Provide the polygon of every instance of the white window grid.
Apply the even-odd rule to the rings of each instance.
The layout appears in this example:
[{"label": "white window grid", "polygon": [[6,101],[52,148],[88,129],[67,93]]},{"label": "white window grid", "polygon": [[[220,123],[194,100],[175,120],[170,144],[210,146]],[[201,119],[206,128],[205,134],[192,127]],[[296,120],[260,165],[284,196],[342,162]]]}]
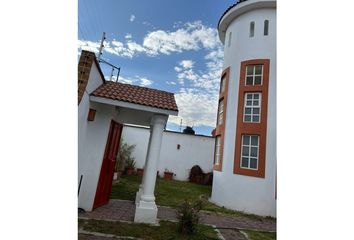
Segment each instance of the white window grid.
[{"label": "white window grid", "polygon": [[220,138],[221,140],[220,136],[217,136],[216,138],[215,147],[216,145],[215,150],[215,165],[219,165],[220,161],[220,149],[221,143]]},{"label": "white window grid", "polygon": [[244,100],[244,101],[243,122],[259,123],[261,120],[261,104],[262,98],[261,100],[262,94],[258,92],[256,93],[245,93]]},{"label": "white window grid", "polygon": [[245,169],[258,170],[259,154],[259,136],[257,135],[242,135],[241,152],[241,156],[240,167]]},{"label": "white window grid", "polygon": [[224,124],[223,123],[223,118],[224,106],[224,102],[222,99],[219,103],[218,114],[218,125]]},{"label": "white window grid", "polygon": [[263,69],[264,69],[263,65],[259,64],[255,65],[248,65],[246,66],[246,70],[245,85],[262,85],[263,83]]}]

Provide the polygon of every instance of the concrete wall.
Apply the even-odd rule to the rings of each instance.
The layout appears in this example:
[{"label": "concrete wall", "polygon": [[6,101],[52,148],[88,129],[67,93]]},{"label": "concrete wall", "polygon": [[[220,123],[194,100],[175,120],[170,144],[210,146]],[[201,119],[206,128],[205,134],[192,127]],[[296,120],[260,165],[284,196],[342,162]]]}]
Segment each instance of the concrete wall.
[{"label": "concrete wall", "polygon": [[[166,168],[175,173],[174,179],[184,181],[188,180],[189,172],[192,166],[198,165],[202,168],[204,172],[211,172],[213,163],[214,145],[215,139],[210,137],[184,134],[173,132],[165,131],[163,135],[160,157],[158,168],[161,177]],[[122,134],[123,141],[131,145],[136,144],[133,154],[136,160],[136,167],[143,168],[145,162],[149,138],[150,133],[150,129],[137,127],[124,126]],[[177,144],[180,144],[180,149],[177,149]]]},{"label": "concrete wall", "polygon": [[[243,14],[236,18],[229,26],[226,33],[224,48],[224,62],[223,69],[230,67],[230,74],[228,96],[228,103],[226,111],[225,139],[222,171],[214,171],[214,176],[211,201],[219,205],[229,208],[266,216],[276,216],[275,186],[276,166],[276,13],[275,9],[257,9]],[[242,61],[254,59],[264,59],[270,59],[270,66],[268,106],[266,157],[265,178],[260,178],[233,174],[236,128],[240,67]],[[263,36],[263,24],[265,19],[269,19],[269,36]],[[249,28],[251,20],[255,22],[255,34],[253,38],[249,38]],[[232,32],[232,39],[230,48],[228,45],[228,37],[231,30]]]}]

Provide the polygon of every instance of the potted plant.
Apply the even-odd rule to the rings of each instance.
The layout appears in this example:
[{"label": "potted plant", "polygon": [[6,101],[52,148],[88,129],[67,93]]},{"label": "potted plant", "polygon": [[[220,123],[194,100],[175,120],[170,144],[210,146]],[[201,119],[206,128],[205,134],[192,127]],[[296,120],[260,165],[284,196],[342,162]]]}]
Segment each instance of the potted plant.
[{"label": "potted plant", "polygon": [[143,176],[144,172],[144,167],[142,168],[137,168],[137,175],[141,177]]},{"label": "potted plant", "polygon": [[164,174],[164,179],[168,180],[172,180],[173,176],[173,172],[169,171],[171,170],[165,169]]},{"label": "potted plant", "polygon": [[126,171],[126,175],[132,175],[134,171],[135,165],[135,163],[134,158],[128,158],[126,161],[126,165],[125,169]]},{"label": "potted plant", "polygon": [[[116,166],[116,170],[118,173],[118,177],[121,176],[122,176],[124,168],[130,175],[134,170],[135,163],[135,159],[136,158],[132,157],[132,153],[135,148],[135,145],[129,145],[123,141],[123,139],[122,138],[119,150],[117,156]],[[127,169],[127,168],[129,168],[128,172]]]}]

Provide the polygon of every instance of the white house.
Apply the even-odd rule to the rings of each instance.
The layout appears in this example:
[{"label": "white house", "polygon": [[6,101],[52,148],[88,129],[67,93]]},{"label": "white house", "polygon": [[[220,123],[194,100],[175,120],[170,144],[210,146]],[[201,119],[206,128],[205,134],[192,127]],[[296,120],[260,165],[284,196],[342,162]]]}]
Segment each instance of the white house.
[{"label": "white house", "polygon": [[114,166],[118,150],[123,124],[133,124],[145,126],[150,126],[149,144],[143,179],[136,201],[135,222],[155,223],[157,214],[154,193],[155,183],[163,132],[169,115],[178,115],[178,110],[173,93],[148,88],[113,82],[105,80],[94,52],[82,51],[79,62],[78,71],[78,167],[78,207],[88,211],[108,203],[114,171]]},{"label": "white house", "polygon": [[[204,172],[212,172],[213,168],[213,160],[215,139],[210,136],[188,134],[165,130],[163,133],[161,151],[160,156],[160,160],[158,164],[158,170],[161,177],[166,169],[173,172],[174,174],[173,178],[176,180],[187,181],[189,176],[190,170],[194,165],[199,165]],[[135,145],[135,148],[131,155],[135,158],[136,163],[135,167],[139,168],[143,168],[145,164],[150,132],[149,128],[137,126],[124,125],[122,135],[122,140],[130,145]]]},{"label": "white house", "polygon": [[276,0],[248,0],[238,2],[226,10],[219,21],[218,27],[219,37],[224,45],[224,61],[221,79],[217,124],[215,132],[216,137],[214,163],[214,174],[211,201],[217,204],[233,209],[264,216],[276,216],[276,210]]}]

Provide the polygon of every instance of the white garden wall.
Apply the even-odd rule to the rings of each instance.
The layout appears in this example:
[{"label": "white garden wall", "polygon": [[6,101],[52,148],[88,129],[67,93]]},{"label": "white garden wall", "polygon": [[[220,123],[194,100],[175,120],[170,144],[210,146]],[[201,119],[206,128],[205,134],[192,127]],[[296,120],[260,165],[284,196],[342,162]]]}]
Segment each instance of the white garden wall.
[{"label": "white garden wall", "polygon": [[[174,179],[184,181],[188,180],[189,172],[194,165],[198,165],[202,168],[204,172],[212,172],[213,163],[214,145],[215,141],[214,138],[208,136],[184,134],[178,132],[164,131],[163,136],[158,168],[160,176],[163,176],[163,172],[167,169],[175,173]],[[123,127],[122,140],[130,145],[135,144],[136,146],[133,155],[135,158],[137,168],[143,168],[145,162],[150,132],[149,128],[130,126],[126,125]],[[180,149],[176,149],[178,144],[180,145]]]}]

